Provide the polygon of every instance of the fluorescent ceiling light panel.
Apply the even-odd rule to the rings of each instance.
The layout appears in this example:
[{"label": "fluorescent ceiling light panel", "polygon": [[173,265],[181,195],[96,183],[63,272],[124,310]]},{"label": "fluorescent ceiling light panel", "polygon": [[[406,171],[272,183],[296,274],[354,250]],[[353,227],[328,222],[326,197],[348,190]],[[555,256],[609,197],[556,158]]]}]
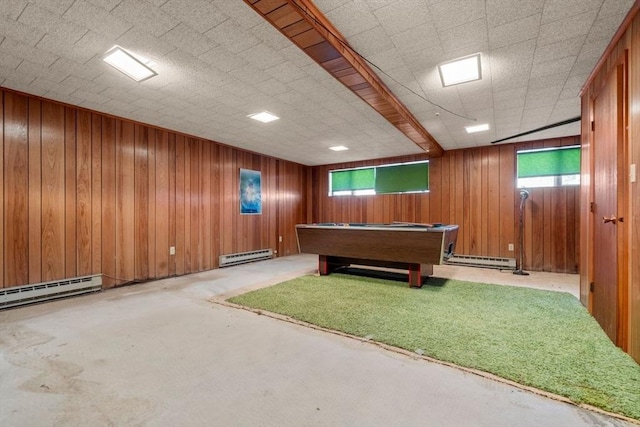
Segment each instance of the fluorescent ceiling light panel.
[{"label": "fluorescent ceiling light panel", "polygon": [[445,87],[477,80],[482,79],[480,61],[480,53],[474,55],[458,59],[442,64],[438,65],[438,68],[443,86]]},{"label": "fluorescent ceiling light panel", "polygon": [[259,121],[264,123],[268,123],[279,119],[280,118],[276,116],[265,111],[264,112],[248,115],[248,117]]},{"label": "fluorescent ceiling light panel", "polygon": [[466,126],[465,129],[467,132],[468,133],[472,133],[484,131],[489,130],[489,124],[479,124],[481,125],[470,126]]},{"label": "fluorescent ceiling light panel", "polygon": [[330,150],[337,151],[343,151],[348,150],[348,147],[347,147],[340,145],[341,146],[337,146],[329,147]]},{"label": "fluorescent ceiling light panel", "polygon": [[115,46],[107,52],[103,58],[104,61],[129,77],[138,82],[143,81],[157,75],[157,73],[142,62],[118,46]]}]

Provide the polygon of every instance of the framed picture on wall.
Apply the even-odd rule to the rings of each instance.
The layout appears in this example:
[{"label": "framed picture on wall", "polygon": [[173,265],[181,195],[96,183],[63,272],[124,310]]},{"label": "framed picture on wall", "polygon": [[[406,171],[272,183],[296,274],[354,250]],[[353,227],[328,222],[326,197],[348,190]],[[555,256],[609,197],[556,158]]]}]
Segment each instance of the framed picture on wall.
[{"label": "framed picture on wall", "polygon": [[247,169],[240,169],[240,192],[239,196],[240,202],[240,214],[258,215],[262,213],[261,194],[261,172]]}]

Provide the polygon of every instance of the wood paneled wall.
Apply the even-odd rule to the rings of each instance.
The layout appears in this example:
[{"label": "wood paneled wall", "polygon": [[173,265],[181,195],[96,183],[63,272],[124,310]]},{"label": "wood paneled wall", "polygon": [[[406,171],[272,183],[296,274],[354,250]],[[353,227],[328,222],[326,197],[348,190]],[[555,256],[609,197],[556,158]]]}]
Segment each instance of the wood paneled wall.
[{"label": "wood paneled wall", "polygon": [[[307,167],[289,162],[240,150],[205,140],[9,91],[1,90],[0,123],[2,144],[0,199],[0,288],[92,274],[104,274],[105,286],[111,286],[127,282],[185,274],[216,268],[219,255],[268,248],[284,255],[296,253],[295,223],[307,222]],[[239,215],[239,171],[240,167],[262,172],[262,215]],[[175,255],[170,255],[170,246],[175,246]]]},{"label": "wood paneled wall", "polygon": [[[582,186],[580,215],[584,220],[581,229],[581,246],[583,250],[581,257],[581,300],[586,306],[591,307],[589,286],[593,276],[592,265],[599,260],[593,259],[592,246],[593,235],[588,220],[591,216],[589,203],[593,200],[594,187],[590,182],[593,171],[591,120],[593,119],[592,100],[602,81],[617,64],[622,55],[626,55],[628,93],[625,105],[626,127],[625,141],[627,150],[618,166],[628,184],[622,201],[623,207],[617,215],[625,217],[626,236],[625,249],[618,254],[626,261],[619,267],[625,269],[628,283],[622,284],[621,294],[626,296],[626,301],[621,301],[619,310],[626,311],[627,323],[619,326],[625,329],[626,340],[621,344],[635,360],[640,362],[640,106],[640,3],[637,0],[581,93],[582,99],[582,133],[583,139],[582,162],[582,181],[588,184]],[[631,165],[636,165],[636,182],[633,183],[628,179]],[[611,151],[619,148],[612,146]]]},{"label": "wood paneled wall", "polygon": [[[514,258],[517,254],[518,243],[519,199],[515,181],[515,156],[516,150],[579,144],[580,138],[576,137],[449,151],[442,156],[430,160],[430,192],[423,194],[406,194],[348,197],[328,197],[328,171],[334,169],[373,165],[401,161],[420,160],[422,156],[409,156],[370,162],[347,163],[314,167],[311,173],[313,200],[311,220],[315,222],[367,222],[382,223],[398,221],[430,223],[439,222],[460,225],[456,253],[463,254]],[[579,245],[578,233],[579,229],[579,187],[532,189],[525,205],[524,266],[526,270],[576,273],[578,269]],[[516,251],[508,251],[509,243],[513,243]]]}]

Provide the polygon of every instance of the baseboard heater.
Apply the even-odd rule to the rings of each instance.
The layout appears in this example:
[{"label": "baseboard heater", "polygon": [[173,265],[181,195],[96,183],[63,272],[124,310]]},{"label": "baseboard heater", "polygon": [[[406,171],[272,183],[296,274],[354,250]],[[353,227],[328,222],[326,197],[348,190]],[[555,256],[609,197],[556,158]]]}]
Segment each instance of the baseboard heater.
[{"label": "baseboard heater", "polygon": [[462,255],[456,254],[445,262],[445,264],[477,267],[501,269],[516,269],[516,262],[515,258],[488,257],[484,256],[468,255]]},{"label": "baseboard heater", "polygon": [[74,278],[9,288],[0,289],[0,309],[38,302],[75,295],[93,292],[100,291],[102,287],[102,279],[101,275],[93,275]]},{"label": "baseboard heater", "polygon": [[223,255],[219,256],[219,267],[225,267],[239,264],[261,260],[271,259],[273,257],[273,253],[272,249],[263,249],[254,251],[239,253]]}]

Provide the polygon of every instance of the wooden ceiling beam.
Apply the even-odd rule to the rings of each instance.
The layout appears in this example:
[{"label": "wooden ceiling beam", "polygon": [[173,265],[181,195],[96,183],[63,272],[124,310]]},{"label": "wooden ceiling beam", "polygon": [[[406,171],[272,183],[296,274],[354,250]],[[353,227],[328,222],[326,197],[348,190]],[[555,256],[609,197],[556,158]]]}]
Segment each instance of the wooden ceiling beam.
[{"label": "wooden ceiling beam", "polygon": [[435,139],[419,122],[369,66],[349,45],[344,37],[310,0],[243,0],[253,9],[332,75],[377,111],[400,131],[432,157],[442,156],[443,149]]}]

